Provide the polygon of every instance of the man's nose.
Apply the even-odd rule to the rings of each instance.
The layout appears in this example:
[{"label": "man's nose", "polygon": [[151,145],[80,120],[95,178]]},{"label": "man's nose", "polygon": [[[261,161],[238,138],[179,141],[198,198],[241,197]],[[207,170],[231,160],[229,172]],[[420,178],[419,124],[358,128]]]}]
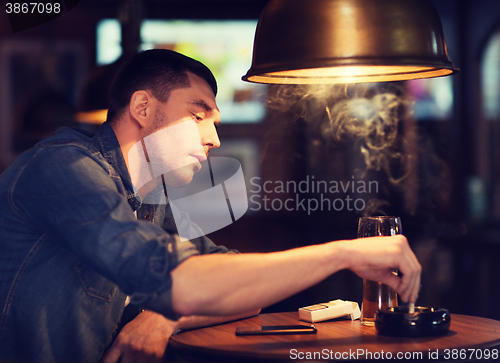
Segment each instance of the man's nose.
[{"label": "man's nose", "polygon": [[203,131],[202,138],[202,142],[204,147],[208,147],[208,150],[215,148],[217,148],[220,146],[220,142],[217,131],[216,127],[212,124],[204,129]]}]

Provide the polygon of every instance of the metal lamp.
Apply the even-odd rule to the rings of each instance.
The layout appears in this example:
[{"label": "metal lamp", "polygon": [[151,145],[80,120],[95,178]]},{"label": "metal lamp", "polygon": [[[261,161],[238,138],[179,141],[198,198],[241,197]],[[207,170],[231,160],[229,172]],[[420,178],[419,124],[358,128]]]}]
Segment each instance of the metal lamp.
[{"label": "metal lamp", "polygon": [[291,84],[379,82],[405,80],[443,76],[459,72],[448,58],[445,40],[439,16],[430,0],[270,0],[264,9],[258,23],[255,35],[252,66],[242,80],[258,83]]}]

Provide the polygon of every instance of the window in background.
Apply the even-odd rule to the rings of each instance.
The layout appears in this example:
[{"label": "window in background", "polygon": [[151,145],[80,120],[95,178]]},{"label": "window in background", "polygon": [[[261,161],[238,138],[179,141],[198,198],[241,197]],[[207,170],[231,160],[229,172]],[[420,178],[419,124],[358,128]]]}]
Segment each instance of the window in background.
[{"label": "window in background", "polygon": [[486,44],[482,55],[481,72],[482,113],[483,118],[478,121],[478,130],[480,139],[480,143],[478,143],[479,163],[484,165],[480,172],[483,179],[483,197],[484,203],[483,214],[491,216],[498,221],[500,218],[500,110],[500,29],[497,29],[490,37]]},{"label": "window in background", "polygon": [[[259,122],[265,117],[265,97],[268,86],[243,82],[240,78],[250,69],[254,36],[257,20],[223,21],[152,20],[144,20],[141,27],[142,50],[157,48],[172,49],[200,61],[209,67],[216,77],[218,84],[217,103],[221,112],[222,122],[233,123],[254,123]],[[104,19],[97,25],[97,63],[101,65],[110,63],[118,59],[121,54],[121,39],[119,22],[115,19]]]},{"label": "window in background", "polygon": [[121,40],[121,26],[117,19],[103,19],[97,25],[96,38],[96,61],[97,65],[104,65],[109,64],[117,60],[122,55]]},{"label": "window in background", "polygon": [[483,110],[487,120],[500,120],[500,31],[497,31],[486,44],[481,70],[482,90],[484,106]]}]

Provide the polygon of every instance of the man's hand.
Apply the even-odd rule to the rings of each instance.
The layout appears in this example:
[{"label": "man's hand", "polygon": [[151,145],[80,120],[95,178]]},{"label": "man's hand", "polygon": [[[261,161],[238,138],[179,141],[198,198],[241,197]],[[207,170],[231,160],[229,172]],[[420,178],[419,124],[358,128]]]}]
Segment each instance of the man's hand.
[{"label": "man's hand", "polygon": [[101,363],[127,363],[132,362],[145,363],[164,362],[164,357],[169,338],[176,331],[180,329],[190,329],[208,326],[258,315],[261,309],[240,314],[229,316],[189,316],[183,317],[177,322],[166,319],[163,315],[150,311],[144,311],[124,327],[103,357]]},{"label": "man's hand", "polygon": [[[418,296],[420,285],[420,281],[421,267],[416,257],[410,248],[406,239],[403,235],[387,237],[371,237],[348,241],[342,241],[347,251],[347,256],[350,256],[348,268],[364,279],[379,281],[393,288],[400,296],[404,301],[415,302]],[[391,272],[397,268],[402,276],[397,276]]]},{"label": "man's hand", "polygon": [[109,349],[103,356],[102,363],[114,363],[118,362],[125,363],[140,363],[149,362],[147,363],[163,362],[163,357],[165,353],[168,341],[173,332],[177,330],[177,322],[169,320],[160,314],[155,313],[151,311],[144,311],[128,324],[124,326]]}]

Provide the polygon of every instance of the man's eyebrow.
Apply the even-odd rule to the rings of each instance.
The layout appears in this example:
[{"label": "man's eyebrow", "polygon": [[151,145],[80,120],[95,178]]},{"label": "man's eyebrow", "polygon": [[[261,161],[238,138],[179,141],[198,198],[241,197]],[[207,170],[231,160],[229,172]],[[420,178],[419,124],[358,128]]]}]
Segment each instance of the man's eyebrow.
[{"label": "man's eyebrow", "polygon": [[205,101],[200,99],[201,100],[196,100],[189,102],[192,104],[199,107],[204,109],[204,110],[208,112],[212,112],[213,110],[213,108],[208,105]]}]

